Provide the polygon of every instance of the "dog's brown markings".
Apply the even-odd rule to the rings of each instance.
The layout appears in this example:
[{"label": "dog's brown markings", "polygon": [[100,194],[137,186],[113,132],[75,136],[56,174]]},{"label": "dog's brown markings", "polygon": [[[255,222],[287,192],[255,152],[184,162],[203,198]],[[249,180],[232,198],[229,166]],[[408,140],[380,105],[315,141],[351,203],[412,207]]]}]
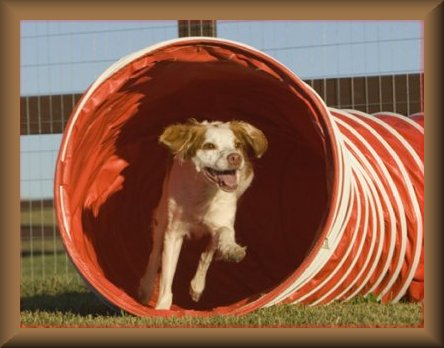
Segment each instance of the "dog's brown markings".
[{"label": "dog's brown markings", "polygon": [[263,132],[256,128],[244,122],[240,121],[230,121],[230,127],[234,134],[241,144],[242,150],[245,154],[250,148],[253,152],[255,157],[260,158],[264,154],[268,147],[268,142]]},{"label": "dog's brown markings", "polygon": [[195,119],[191,119],[185,124],[175,124],[167,127],[159,138],[159,142],[169,147],[173,154],[178,155],[185,160],[193,157],[198,149],[203,145],[206,128],[198,123]]}]

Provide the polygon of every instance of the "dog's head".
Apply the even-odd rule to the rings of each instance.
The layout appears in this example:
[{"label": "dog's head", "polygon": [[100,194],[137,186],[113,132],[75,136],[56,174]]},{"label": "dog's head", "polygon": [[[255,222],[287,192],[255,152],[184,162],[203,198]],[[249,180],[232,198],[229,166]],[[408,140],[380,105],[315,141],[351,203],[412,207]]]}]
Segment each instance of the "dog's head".
[{"label": "dog's head", "polygon": [[248,123],[240,121],[223,122],[199,122],[191,118],[187,123],[171,125],[165,129],[159,139],[160,143],[166,145],[177,158],[183,161],[190,160],[195,166],[196,171],[200,173],[211,183],[228,192],[234,191],[238,186],[241,172],[247,164],[249,156],[260,158],[268,148],[268,142],[263,132]]}]

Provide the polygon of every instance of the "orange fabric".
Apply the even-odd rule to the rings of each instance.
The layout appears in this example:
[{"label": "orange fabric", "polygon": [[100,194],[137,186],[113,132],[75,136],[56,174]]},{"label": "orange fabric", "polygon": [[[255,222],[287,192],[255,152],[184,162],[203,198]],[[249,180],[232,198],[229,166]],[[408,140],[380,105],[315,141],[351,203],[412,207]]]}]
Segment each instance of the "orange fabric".
[{"label": "orange fabric", "polygon": [[[422,164],[424,164],[424,134],[412,126],[404,122],[393,117],[387,116],[382,113],[377,117],[395,128],[412,147],[421,160]],[[412,282],[408,289],[406,296],[410,301],[422,301],[424,298],[424,235],[422,240],[417,241],[409,237],[409,243],[421,243],[421,253],[420,260],[418,265]],[[421,210],[422,222],[424,225],[424,181],[423,176],[421,176],[417,167],[405,152],[400,152],[404,164],[412,181],[417,199]],[[424,113],[417,113],[409,117],[413,120],[423,127],[424,127]],[[413,234],[414,230],[411,231]]]}]

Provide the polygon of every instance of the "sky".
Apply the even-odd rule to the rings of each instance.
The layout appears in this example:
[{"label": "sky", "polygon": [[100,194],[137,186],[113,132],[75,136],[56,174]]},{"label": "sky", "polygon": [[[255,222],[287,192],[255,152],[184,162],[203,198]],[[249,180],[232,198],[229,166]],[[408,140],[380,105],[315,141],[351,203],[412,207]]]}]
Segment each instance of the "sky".
[{"label": "sky", "polygon": [[[302,79],[307,79],[423,72],[422,58],[423,34],[422,21],[218,21],[217,30],[218,37],[236,41],[252,46],[274,57],[289,68]],[[177,37],[177,21],[21,21],[21,96],[73,93],[82,93],[107,67],[126,55],[156,43]],[[55,162],[62,135],[33,135],[21,137],[21,199],[51,198]]]},{"label": "sky", "polygon": [[[421,57],[422,23],[418,21],[220,21],[217,28],[219,37],[237,41],[250,45],[276,58],[303,79],[383,74],[418,71],[421,67]],[[84,91],[106,68],[121,57],[156,43],[177,37],[177,21],[113,21],[70,21],[23,21],[21,27],[21,95],[32,95],[62,93],[76,93]]]}]

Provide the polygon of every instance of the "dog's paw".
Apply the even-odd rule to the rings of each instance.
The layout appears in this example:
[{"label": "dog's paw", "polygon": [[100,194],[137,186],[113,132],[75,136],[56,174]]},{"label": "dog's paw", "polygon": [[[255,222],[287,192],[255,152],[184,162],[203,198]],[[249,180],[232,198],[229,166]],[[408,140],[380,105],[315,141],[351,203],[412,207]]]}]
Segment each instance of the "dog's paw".
[{"label": "dog's paw", "polygon": [[194,302],[198,302],[200,299],[203,292],[204,291],[201,291],[194,289],[192,285],[190,283],[189,292],[189,293],[191,297]]},{"label": "dog's paw", "polygon": [[151,297],[151,289],[148,289],[144,286],[140,285],[137,292],[137,298],[140,303],[144,305],[148,305],[149,302]]},{"label": "dog's paw", "polygon": [[149,298],[143,288],[139,288],[137,292],[137,298],[140,303],[144,305],[147,305],[149,301]]},{"label": "dog's paw", "polygon": [[168,294],[160,295],[155,307],[156,310],[170,310],[172,304],[172,300],[173,298],[172,293],[166,293]]},{"label": "dog's paw", "polygon": [[232,244],[225,247],[220,247],[217,254],[217,258],[220,259],[231,262],[237,262],[237,263],[242,261],[246,255],[246,247],[242,247],[236,244]]}]

